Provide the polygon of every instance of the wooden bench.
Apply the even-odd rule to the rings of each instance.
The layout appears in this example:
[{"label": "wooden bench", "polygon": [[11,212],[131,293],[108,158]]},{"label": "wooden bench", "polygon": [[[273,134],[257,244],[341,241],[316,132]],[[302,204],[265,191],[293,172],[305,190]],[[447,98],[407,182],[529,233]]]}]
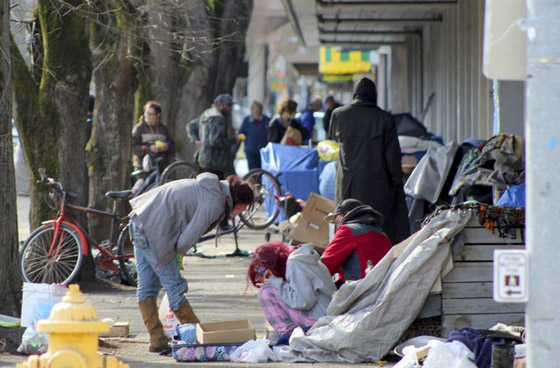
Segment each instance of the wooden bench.
[{"label": "wooden bench", "polygon": [[469,222],[463,232],[466,239],[465,243],[461,251],[453,255],[454,269],[443,279],[442,304],[442,333],[444,337],[448,337],[451,331],[464,327],[471,327],[483,329],[489,328],[499,322],[507,324],[524,326],[524,320],[525,304],[508,304],[498,303],[493,300],[493,249],[524,249],[525,245],[521,236],[521,232],[517,230],[516,239],[506,238],[500,238],[497,228],[494,233],[478,224],[478,218],[473,217]]}]

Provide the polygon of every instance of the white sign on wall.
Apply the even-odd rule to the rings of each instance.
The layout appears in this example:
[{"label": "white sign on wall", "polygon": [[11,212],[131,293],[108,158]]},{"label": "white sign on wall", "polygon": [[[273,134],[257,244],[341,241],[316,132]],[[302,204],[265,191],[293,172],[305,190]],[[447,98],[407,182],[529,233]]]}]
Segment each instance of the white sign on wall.
[{"label": "white sign on wall", "polygon": [[494,290],[493,297],[496,302],[509,303],[526,303],[528,300],[528,253],[524,250],[494,250],[494,281],[493,279]]}]

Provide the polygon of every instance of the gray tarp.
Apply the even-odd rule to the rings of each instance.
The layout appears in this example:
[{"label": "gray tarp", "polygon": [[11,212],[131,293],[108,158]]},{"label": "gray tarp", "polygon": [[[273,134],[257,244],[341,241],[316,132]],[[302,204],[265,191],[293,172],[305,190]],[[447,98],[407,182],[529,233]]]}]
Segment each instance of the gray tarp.
[{"label": "gray tarp", "polygon": [[408,243],[404,248],[396,246],[386,255],[364,279],[345,284],[336,294],[328,308],[327,316],[320,318],[317,322],[305,335],[301,329],[296,329],[291,337],[289,349],[283,351],[283,361],[346,362],[350,363],[367,362],[374,362],[383,357],[398,340],[418,315],[432,287],[449,261],[451,253],[450,245],[457,234],[463,230],[470,217],[467,212],[445,210],[436,216],[418,232],[404,242]]},{"label": "gray tarp", "polygon": [[437,148],[429,148],[416,167],[408,179],[404,187],[405,194],[416,199],[422,199],[427,201],[432,204],[437,202],[451,167],[456,153],[459,147],[456,142],[451,142],[444,146]]}]

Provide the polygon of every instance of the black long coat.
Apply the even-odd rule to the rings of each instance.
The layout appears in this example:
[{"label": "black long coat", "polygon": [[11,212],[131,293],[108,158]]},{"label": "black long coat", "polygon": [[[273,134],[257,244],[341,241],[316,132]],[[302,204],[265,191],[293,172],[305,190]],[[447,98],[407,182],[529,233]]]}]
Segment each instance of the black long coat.
[{"label": "black long coat", "polygon": [[364,78],[356,84],[354,91],[354,101],[349,105],[333,110],[329,132],[332,138],[341,144],[336,179],[336,190],[335,197],[337,203],[348,198],[357,199],[378,211],[386,218],[382,229],[395,245],[409,236],[409,228],[407,210],[404,195],[402,179],[401,153],[394,120],[391,114],[379,108],[376,104],[376,94],[375,85],[371,80]]}]

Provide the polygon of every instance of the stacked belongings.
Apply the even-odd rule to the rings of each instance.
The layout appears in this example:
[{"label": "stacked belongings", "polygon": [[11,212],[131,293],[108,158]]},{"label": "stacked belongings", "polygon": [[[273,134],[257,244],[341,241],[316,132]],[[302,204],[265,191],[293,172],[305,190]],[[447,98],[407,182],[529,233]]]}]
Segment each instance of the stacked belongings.
[{"label": "stacked belongings", "polygon": [[408,212],[411,234],[419,230],[421,223],[426,215],[432,212],[437,205],[448,202],[447,192],[449,191],[450,183],[448,177],[453,176],[461,157],[459,147],[454,141],[442,147],[429,149],[411,174],[404,186],[404,191],[407,197]]},{"label": "stacked belongings", "polygon": [[523,138],[512,134],[500,134],[491,138],[484,144],[463,157],[452,184],[449,194],[454,197],[452,203],[460,203],[470,200],[477,200],[481,202],[496,204],[503,192],[510,186],[525,183],[525,176]]},{"label": "stacked belongings", "polygon": [[402,155],[402,164],[405,177],[411,172],[425,154],[427,150],[431,147],[437,148],[442,146],[443,142],[441,138],[436,136],[429,132],[421,122],[408,113],[393,114]]},{"label": "stacked belongings", "polygon": [[410,232],[413,233],[420,228],[420,224],[426,216],[434,211],[438,206],[451,203],[451,199],[448,194],[460,164],[465,156],[470,154],[474,149],[484,143],[484,141],[476,140],[466,140],[460,146],[453,142],[449,143],[442,147],[436,148],[429,148],[416,167],[408,179],[404,186],[404,190],[407,197],[407,204],[409,211]]}]

